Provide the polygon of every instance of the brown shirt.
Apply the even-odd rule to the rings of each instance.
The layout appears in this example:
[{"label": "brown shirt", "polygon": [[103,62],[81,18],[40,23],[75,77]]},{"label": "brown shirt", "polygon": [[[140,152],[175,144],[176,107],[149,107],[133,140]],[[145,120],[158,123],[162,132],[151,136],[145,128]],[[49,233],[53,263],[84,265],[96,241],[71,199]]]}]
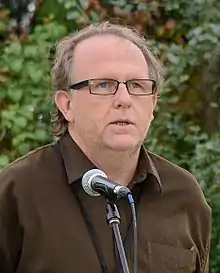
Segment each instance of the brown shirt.
[{"label": "brown shirt", "polygon": [[[112,231],[106,220],[106,201],[104,197],[91,197],[84,192],[81,186],[81,177],[88,170],[95,167],[82,152],[69,135],[65,134],[60,141],[60,145],[64,161],[65,169],[55,152],[52,144],[38,149],[18,160],[3,170],[0,175],[0,273],[74,273],[102,272],[102,269],[74,192],[76,191],[91,220],[96,231],[102,252],[109,272],[114,272],[115,260],[114,245]],[[131,188],[136,203],[138,235],[138,273],[174,273],[208,272],[208,257],[210,244],[211,224],[211,211],[197,182],[191,174],[177,166],[154,154],[148,152],[143,148],[140,155],[139,164]],[[120,230],[123,238],[131,219],[129,203],[125,200],[121,200],[118,205],[121,218]]]}]

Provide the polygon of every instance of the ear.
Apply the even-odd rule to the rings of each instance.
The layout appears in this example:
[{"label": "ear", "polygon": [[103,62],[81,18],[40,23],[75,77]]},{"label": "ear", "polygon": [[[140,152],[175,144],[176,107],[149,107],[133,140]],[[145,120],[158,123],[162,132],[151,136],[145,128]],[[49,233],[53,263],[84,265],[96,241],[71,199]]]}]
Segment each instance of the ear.
[{"label": "ear", "polygon": [[69,122],[73,121],[73,114],[71,104],[71,94],[65,91],[61,90],[60,90],[55,93],[55,98],[54,96],[55,103],[57,107],[63,115],[65,119]]},{"label": "ear", "polygon": [[153,97],[153,106],[154,110],[157,104],[158,98],[158,96],[157,91]]}]

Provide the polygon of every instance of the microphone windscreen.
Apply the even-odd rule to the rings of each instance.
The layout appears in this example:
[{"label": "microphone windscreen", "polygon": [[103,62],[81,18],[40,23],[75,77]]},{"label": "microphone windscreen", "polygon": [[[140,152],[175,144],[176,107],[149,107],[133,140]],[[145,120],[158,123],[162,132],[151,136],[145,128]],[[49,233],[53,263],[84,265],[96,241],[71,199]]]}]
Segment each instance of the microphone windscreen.
[{"label": "microphone windscreen", "polygon": [[82,186],[84,190],[88,195],[95,196],[99,196],[100,194],[92,189],[92,179],[93,179],[97,176],[101,176],[105,178],[108,178],[106,174],[102,171],[98,169],[91,169],[84,174],[82,178]]}]

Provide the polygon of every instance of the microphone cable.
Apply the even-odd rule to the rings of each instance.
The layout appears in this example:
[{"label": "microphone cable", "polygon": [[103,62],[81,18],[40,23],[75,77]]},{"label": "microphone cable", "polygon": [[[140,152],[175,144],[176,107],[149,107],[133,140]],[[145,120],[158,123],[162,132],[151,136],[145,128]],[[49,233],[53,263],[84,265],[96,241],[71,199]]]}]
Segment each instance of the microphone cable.
[{"label": "microphone cable", "polygon": [[137,248],[138,243],[137,234],[137,222],[135,206],[134,200],[132,194],[128,194],[128,200],[130,204],[131,208],[132,220],[133,238],[133,273],[137,273]]}]

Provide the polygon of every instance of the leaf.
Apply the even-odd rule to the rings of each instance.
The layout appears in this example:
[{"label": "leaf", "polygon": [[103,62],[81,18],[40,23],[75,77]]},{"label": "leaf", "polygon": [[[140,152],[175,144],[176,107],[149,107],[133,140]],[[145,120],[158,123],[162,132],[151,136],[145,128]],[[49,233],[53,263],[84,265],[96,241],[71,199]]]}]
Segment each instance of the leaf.
[{"label": "leaf", "polygon": [[67,15],[67,19],[70,20],[75,20],[79,19],[80,15],[81,16],[79,12],[75,11],[70,11],[72,12],[68,12]]},{"label": "leaf", "polygon": [[23,155],[27,154],[30,150],[30,144],[28,143],[23,143],[18,146],[18,150],[21,155]]},{"label": "leaf", "polygon": [[37,46],[35,45],[28,45],[24,47],[24,52],[23,54],[25,58],[34,58],[38,56],[38,50],[39,50]]},{"label": "leaf", "polygon": [[13,102],[19,102],[21,99],[23,95],[23,91],[18,89],[9,89],[8,94],[8,95]]},{"label": "leaf", "polygon": [[90,14],[92,21],[92,22],[97,23],[95,22],[99,22],[99,16],[96,12],[92,11],[91,10]]},{"label": "leaf", "polygon": [[88,9],[90,2],[89,4],[89,0],[78,0],[80,4],[80,5],[84,10]]},{"label": "leaf", "polygon": [[37,129],[35,133],[35,136],[38,141],[43,141],[48,138],[48,136],[49,130],[48,132],[42,129]]},{"label": "leaf", "polygon": [[69,0],[65,1],[64,5],[67,10],[73,7],[75,7],[77,3],[74,1],[67,1]]},{"label": "leaf", "polygon": [[27,121],[24,117],[20,116],[21,117],[16,117],[15,121],[15,125],[21,128],[25,128],[27,124]]},{"label": "leaf", "polygon": [[109,4],[121,6],[125,6],[126,4],[126,0],[109,0]]},{"label": "leaf", "polygon": [[16,42],[13,43],[9,45],[11,46],[6,47],[5,49],[5,53],[9,55],[9,54],[17,56],[20,56],[22,53],[22,47],[20,43]]},{"label": "leaf", "polygon": [[0,21],[0,32],[1,34],[6,32],[7,30],[6,24]]},{"label": "leaf", "polygon": [[1,170],[1,166],[2,168],[7,165],[8,165],[10,160],[9,161],[9,157],[5,155],[1,155],[0,158],[0,172]]},{"label": "leaf", "polygon": [[29,63],[28,64],[27,71],[26,71],[29,77],[33,83],[38,83],[42,80],[43,76],[43,72],[41,68],[40,70],[40,66],[39,68],[31,62]]},{"label": "leaf", "polygon": [[10,64],[10,70],[13,72],[18,73],[22,70],[23,66],[23,59],[14,59]]}]

